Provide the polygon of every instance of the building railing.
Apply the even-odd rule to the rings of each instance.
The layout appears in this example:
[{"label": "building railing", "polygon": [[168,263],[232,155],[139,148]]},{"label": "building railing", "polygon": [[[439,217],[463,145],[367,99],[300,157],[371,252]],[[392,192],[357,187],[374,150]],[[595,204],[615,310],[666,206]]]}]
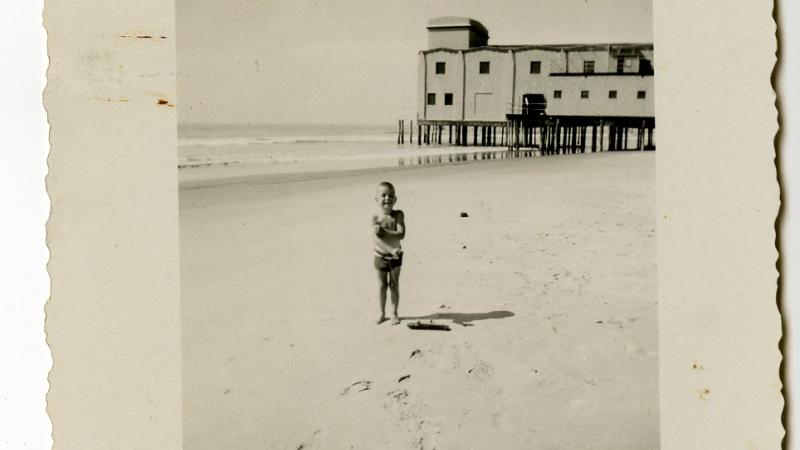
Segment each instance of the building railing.
[{"label": "building railing", "polygon": [[538,115],[542,115],[546,114],[543,108],[538,108],[534,105],[514,104],[507,102],[506,105],[506,114],[518,115],[527,114],[534,116]]},{"label": "building railing", "polygon": [[564,77],[568,77],[570,76],[575,77],[612,76],[653,76],[655,71],[649,70],[642,70],[644,71],[626,72],[619,72],[615,71],[605,72],[551,72],[548,76]]}]

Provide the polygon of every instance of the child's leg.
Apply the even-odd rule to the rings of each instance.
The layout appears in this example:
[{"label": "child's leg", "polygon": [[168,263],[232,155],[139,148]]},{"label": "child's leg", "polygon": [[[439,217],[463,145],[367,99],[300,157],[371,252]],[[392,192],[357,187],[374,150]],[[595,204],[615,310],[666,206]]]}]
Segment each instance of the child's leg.
[{"label": "child's leg", "polygon": [[389,285],[391,292],[391,300],[393,309],[392,312],[392,324],[399,324],[400,322],[398,314],[399,298],[399,279],[401,270],[400,266],[392,268],[389,278]]},{"label": "child's leg", "polygon": [[377,270],[378,277],[379,289],[380,312],[381,312],[380,316],[377,322],[379,324],[386,320],[385,313],[385,308],[387,293],[387,289],[389,285],[389,272],[384,272]]}]

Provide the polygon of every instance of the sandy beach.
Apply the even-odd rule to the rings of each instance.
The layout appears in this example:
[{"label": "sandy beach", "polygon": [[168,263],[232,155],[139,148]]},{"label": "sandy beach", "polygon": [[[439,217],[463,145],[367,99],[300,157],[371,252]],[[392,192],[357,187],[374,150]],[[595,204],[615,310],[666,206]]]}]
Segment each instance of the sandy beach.
[{"label": "sandy beach", "polygon": [[[226,177],[194,175],[180,189],[181,282],[183,350],[184,441],[186,450],[227,449],[657,449],[659,445],[654,152],[569,155],[307,175]],[[374,323],[379,315],[369,219],[375,208],[373,187],[381,180],[393,181],[406,220],[405,259],[401,277],[400,326]],[[405,323],[420,319],[450,325],[450,331],[411,331]]]}]

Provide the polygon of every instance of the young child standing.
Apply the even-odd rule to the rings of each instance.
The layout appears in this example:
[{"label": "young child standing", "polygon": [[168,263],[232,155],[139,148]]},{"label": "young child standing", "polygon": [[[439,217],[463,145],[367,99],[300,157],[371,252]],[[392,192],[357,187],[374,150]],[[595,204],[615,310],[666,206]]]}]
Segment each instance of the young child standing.
[{"label": "young child standing", "polygon": [[372,216],[375,250],[374,265],[377,271],[379,286],[379,296],[381,313],[377,323],[379,324],[387,320],[385,314],[385,307],[388,288],[391,292],[392,311],[391,318],[391,324],[395,325],[401,323],[398,315],[399,293],[399,280],[403,256],[403,252],[399,242],[405,237],[404,213],[400,210],[393,209],[397,199],[394,187],[391,183],[383,181],[377,185],[375,199],[379,208],[378,212]]}]

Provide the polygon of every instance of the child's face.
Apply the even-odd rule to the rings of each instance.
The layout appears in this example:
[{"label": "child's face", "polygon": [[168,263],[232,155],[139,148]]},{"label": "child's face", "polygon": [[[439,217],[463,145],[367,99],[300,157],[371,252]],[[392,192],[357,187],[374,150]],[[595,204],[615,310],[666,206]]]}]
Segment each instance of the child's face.
[{"label": "child's face", "polygon": [[391,211],[397,199],[394,190],[386,186],[378,185],[376,192],[376,197],[375,199],[381,209],[385,211]]}]

